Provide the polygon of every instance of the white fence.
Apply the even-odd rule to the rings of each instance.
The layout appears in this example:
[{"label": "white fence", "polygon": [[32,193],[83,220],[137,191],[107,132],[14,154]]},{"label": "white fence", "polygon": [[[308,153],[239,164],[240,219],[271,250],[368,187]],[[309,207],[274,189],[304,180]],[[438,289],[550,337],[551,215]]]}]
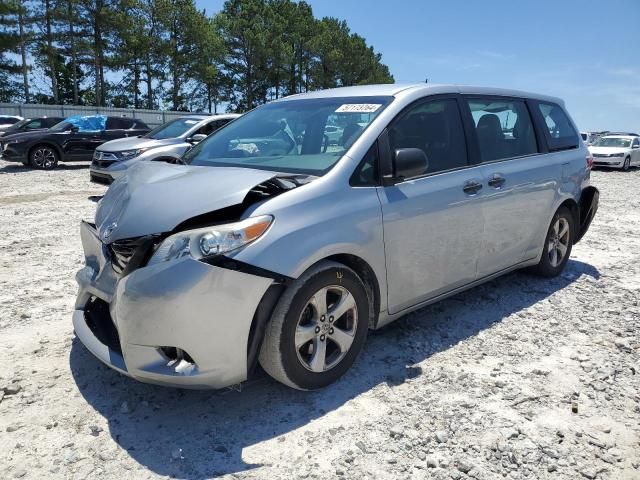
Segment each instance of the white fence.
[{"label": "white fence", "polygon": [[131,109],[104,107],[36,104],[26,104],[0,103],[0,115],[17,115],[26,118],[33,118],[46,116],[51,117],[61,117],[65,118],[74,115],[86,115],[101,114],[113,116],[119,116],[140,119],[152,128],[172,119],[188,114],[188,112],[165,111],[161,111],[141,109]]}]

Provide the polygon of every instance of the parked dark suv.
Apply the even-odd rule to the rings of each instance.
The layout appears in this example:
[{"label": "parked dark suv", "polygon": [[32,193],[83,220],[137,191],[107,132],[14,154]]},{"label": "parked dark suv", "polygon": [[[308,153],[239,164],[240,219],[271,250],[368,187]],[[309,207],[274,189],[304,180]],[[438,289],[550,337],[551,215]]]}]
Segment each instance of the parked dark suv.
[{"label": "parked dark suv", "polygon": [[6,127],[0,129],[0,137],[20,133],[47,130],[65,119],[62,117],[39,117],[37,118],[30,118],[22,120],[10,126]]},{"label": "parked dark suv", "polygon": [[48,130],[26,133],[20,133],[0,137],[0,151],[4,160],[19,162],[40,169],[52,169],[56,167],[59,161],[67,162],[78,161],[90,161],[96,148],[103,143],[115,139],[130,136],[142,135],[151,130],[145,123],[138,119],[119,117],[109,117],[101,115],[83,116],[78,115],[65,119]]}]

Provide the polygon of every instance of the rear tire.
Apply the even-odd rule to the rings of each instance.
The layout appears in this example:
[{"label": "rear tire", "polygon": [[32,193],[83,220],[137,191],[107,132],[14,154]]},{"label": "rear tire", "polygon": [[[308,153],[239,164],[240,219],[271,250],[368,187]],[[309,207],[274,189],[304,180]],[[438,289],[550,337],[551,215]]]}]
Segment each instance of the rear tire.
[{"label": "rear tire", "polygon": [[575,229],[574,220],[572,213],[567,207],[560,207],[554,216],[548,229],[543,248],[542,256],[538,264],[531,269],[532,273],[546,277],[554,277],[560,274],[565,267],[571,253]]},{"label": "rear tire", "polygon": [[322,388],[336,381],[351,367],[364,345],[368,329],[369,305],[367,293],[362,281],[355,272],[342,264],[330,261],[323,261],[310,269],[288,287],[276,306],[266,332],[259,356],[260,364],[267,373],[281,383],[300,390],[312,390]]},{"label": "rear tire", "polygon": [[624,171],[629,171],[630,167],[630,157],[626,157],[624,161],[624,163],[622,169]]},{"label": "rear tire", "polygon": [[31,149],[29,156],[29,163],[33,168],[45,170],[53,170],[58,164],[59,160],[58,155],[55,149],[47,145],[38,145]]}]

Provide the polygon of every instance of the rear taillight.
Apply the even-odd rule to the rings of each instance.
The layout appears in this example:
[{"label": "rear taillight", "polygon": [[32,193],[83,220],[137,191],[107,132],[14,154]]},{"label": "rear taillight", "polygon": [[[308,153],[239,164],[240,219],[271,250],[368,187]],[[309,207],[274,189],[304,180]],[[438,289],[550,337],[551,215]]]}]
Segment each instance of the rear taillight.
[{"label": "rear taillight", "polygon": [[586,161],[587,169],[591,170],[593,166],[594,160],[593,156],[590,154],[588,154],[585,159],[586,159]]}]

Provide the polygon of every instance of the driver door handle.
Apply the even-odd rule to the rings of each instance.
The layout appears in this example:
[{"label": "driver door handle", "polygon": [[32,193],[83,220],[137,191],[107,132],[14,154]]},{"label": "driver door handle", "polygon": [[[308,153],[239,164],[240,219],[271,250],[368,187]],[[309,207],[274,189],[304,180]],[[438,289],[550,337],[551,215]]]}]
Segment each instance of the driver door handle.
[{"label": "driver door handle", "polygon": [[488,185],[492,187],[497,189],[502,187],[505,184],[506,180],[504,177],[498,174],[496,174],[492,176],[488,182]]}]

